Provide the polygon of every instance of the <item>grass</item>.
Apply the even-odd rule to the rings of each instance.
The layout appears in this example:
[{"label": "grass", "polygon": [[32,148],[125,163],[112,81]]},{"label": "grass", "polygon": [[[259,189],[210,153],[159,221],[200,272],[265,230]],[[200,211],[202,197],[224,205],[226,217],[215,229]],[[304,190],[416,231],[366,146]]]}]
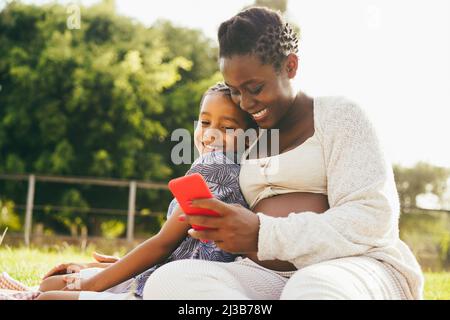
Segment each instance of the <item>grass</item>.
[{"label": "grass", "polygon": [[28,248],[13,249],[8,247],[0,248],[0,272],[5,271],[9,273],[13,277],[21,281],[29,286],[34,286],[39,284],[41,277],[53,267],[62,262],[76,262],[91,261],[92,259],[89,254],[85,254],[71,247],[54,249],[55,248],[45,249],[26,249]]},{"label": "grass", "polygon": [[[38,285],[41,277],[54,266],[63,262],[79,262],[92,260],[89,253],[93,251],[94,247],[88,247],[85,254],[75,247],[67,246],[63,246],[43,249],[11,248],[6,246],[0,249],[0,271],[6,271],[13,277],[23,282],[29,286],[33,286]],[[441,273],[425,272],[426,279],[424,297],[428,300],[450,300],[450,272],[439,272]]]},{"label": "grass", "polygon": [[425,299],[430,300],[450,300],[450,272],[441,272],[439,273],[425,272],[425,284],[424,295]]}]

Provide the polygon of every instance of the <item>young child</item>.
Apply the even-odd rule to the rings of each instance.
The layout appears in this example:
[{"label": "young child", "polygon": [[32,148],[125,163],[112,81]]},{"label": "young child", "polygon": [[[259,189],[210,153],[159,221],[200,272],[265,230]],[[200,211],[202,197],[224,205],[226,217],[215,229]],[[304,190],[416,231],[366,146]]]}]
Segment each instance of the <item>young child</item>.
[{"label": "young child", "polygon": [[[124,257],[116,262],[102,265],[105,268],[86,268],[72,275],[56,275],[48,277],[40,284],[40,291],[45,291],[37,295],[37,299],[42,300],[71,299],[90,300],[109,300],[138,299],[142,297],[143,288],[148,277],[160,266],[171,261],[183,259],[198,259],[227,262],[234,261],[237,256],[220,250],[213,242],[203,242],[189,236],[187,232],[191,227],[186,223],[177,219],[183,213],[174,198],[168,207],[167,220],[158,234],[139,245]],[[194,134],[195,146],[201,155],[192,165],[186,174],[201,173],[215,197],[225,202],[238,204],[248,207],[240,190],[238,178],[240,169],[236,159],[240,157],[235,154],[237,149],[238,135],[248,129],[257,127],[251,117],[232,102],[229,88],[221,83],[210,88],[203,96],[200,105],[199,121]],[[35,299],[36,295],[27,295],[31,299]]]}]

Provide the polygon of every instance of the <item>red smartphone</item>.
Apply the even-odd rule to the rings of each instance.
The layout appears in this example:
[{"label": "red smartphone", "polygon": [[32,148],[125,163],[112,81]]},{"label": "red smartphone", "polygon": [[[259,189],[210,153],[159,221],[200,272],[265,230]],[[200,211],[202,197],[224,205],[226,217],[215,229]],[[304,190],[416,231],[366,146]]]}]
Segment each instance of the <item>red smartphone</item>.
[{"label": "red smartphone", "polygon": [[[177,200],[184,213],[188,215],[208,215],[219,216],[219,214],[212,210],[192,207],[189,202],[195,199],[212,198],[214,197],[206,183],[202,175],[198,173],[192,174],[170,180],[168,184],[169,189]],[[201,231],[201,230],[212,229],[201,226],[192,225],[193,229]]]}]

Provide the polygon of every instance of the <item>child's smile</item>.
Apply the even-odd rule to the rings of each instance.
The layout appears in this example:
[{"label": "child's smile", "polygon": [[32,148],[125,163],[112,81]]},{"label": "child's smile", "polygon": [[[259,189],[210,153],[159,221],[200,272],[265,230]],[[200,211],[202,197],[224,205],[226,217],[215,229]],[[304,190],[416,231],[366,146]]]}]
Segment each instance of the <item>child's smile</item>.
[{"label": "child's smile", "polygon": [[216,151],[233,152],[237,150],[237,130],[241,129],[244,131],[249,127],[248,122],[249,115],[235,105],[229,97],[220,93],[213,93],[204,98],[201,108],[198,123],[194,133],[194,137],[195,145],[200,154],[203,154]]}]

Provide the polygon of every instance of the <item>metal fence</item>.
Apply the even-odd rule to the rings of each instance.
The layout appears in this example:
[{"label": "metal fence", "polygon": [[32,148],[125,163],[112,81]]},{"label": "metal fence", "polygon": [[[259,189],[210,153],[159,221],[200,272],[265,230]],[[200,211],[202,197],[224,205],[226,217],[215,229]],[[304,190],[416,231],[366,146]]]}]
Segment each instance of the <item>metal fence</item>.
[{"label": "metal fence", "polygon": [[[126,180],[118,179],[93,178],[87,177],[71,177],[59,176],[39,175],[31,174],[27,175],[21,174],[0,174],[0,180],[5,180],[28,181],[28,188],[26,201],[26,205],[16,205],[17,208],[25,208],[24,242],[26,246],[29,246],[32,227],[33,213],[33,209],[41,209],[46,206],[34,205],[34,197],[36,186],[36,182],[47,182],[69,184],[96,185],[100,186],[121,187],[129,187],[128,206],[128,211],[116,209],[103,209],[95,208],[83,209],[83,211],[90,213],[106,213],[127,214],[127,242],[132,243],[134,239],[134,221],[136,213],[136,196],[137,188],[145,189],[164,190],[168,190],[167,183],[159,183],[147,181]],[[51,206],[58,210],[62,210],[67,209],[74,210],[81,209],[71,207]],[[163,213],[158,212],[153,215],[158,215]]]}]

